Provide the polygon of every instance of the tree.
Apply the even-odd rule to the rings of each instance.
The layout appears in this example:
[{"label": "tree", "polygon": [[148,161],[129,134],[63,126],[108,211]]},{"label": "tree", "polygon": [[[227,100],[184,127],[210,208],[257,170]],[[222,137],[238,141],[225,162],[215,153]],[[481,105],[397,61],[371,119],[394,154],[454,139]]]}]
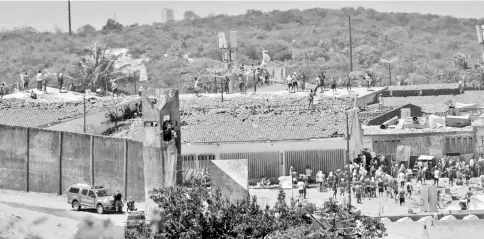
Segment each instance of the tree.
[{"label": "tree", "polygon": [[98,87],[102,85],[101,79],[107,80],[108,77],[116,71],[114,67],[115,61],[121,56],[119,55],[112,54],[107,45],[103,45],[96,43],[92,46],[86,47],[82,49],[79,53],[79,58],[75,65],[75,74],[82,79],[84,85],[88,85],[91,82],[93,86]]},{"label": "tree", "polygon": [[87,24],[77,29],[77,34],[80,34],[78,35],[83,36],[92,35],[96,33],[96,29],[91,25],[89,24]]},{"label": "tree", "polygon": [[[386,231],[385,227],[378,218],[374,218],[363,215],[353,207],[331,200],[325,203],[322,208],[317,209],[315,205],[308,203],[297,203],[293,198],[288,205],[283,189],[279,191],[277,203],[273,208],[259,208],[256,197],[234,203],[229,202],[227,198],[223,197],[219,191],[211,195],[208,190],[192,180],[191,187],[173,187],[155,190],[156,194],[149,198],[159,205],[160,210],[152,225],[142,224],[138,226],[136,232],[125,233],[127,238],[227,238],[311,238],[334,239],[344,236],[354,236],[358,235],[362,238],[371,239],[384,236]],[[311,228],[312,220],[310,215],[314,214],[318,209],[322,215],[320,229]],[[287,237],[288,234],[296,236]]]},{"label": "tree", "polygon": [[187,20],[191,21],[196,19],[200,18],[199,16],[192,11],[186,11],[184,14],[184,19]]},{"label": "tree", "polygon": [[123,27],[122,24],[121,24],[115,20],[109,18],[105,26],[103,26],[102,31],[105,35],[106,34],[110,32],[118,32],[122,31]]},{"label": "tree", "polygon": [[364,215],[354,207],[348,204],[339,202],[331,198],[324,203],[322,208],[318,208],[316,213],[320,216],[315,218],[315,227],[311,228],[306,225],[296,227],[286,231],[279,231],[266,238],[268,239],[284,238],[291,239],[295,238],[330,239],[363,238],[368,239],[381,238],[387,235],[385,226],[380,219]]}]

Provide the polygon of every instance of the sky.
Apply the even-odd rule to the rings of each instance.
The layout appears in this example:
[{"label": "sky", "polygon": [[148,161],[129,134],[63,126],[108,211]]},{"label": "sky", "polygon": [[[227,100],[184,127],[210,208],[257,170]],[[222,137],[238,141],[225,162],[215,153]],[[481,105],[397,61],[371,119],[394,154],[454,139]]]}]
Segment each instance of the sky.
[{"label": "sky", "polygon": [[[339,9],[343,7],[358,7],[371,8],[380,12],[401,12],[446,15],[463,18],[483,18],[484,1],[349,1],[229,1],[117,1],[83,1],[71,0],[71,9],[72,30],[76,31],[81,26],[89,24],[100,30],[106,23],[108,18],[114,18],[124,25],[137,24],[150,24],[161,21],[161,8],[170,8],[174,10],[176,20],[182,19],[185,11],[192,10],[198,15],[204,17],[212,13],[234,15],[244,14],[249,9],[257,9],[265,12],[277,10],[320,8]],[[57,27],[68,32],[68,21],[67,0],[61,1],[0,1],[0,29],[5,30],[25,26],[30,26],[40,31],[54,31]]]}]

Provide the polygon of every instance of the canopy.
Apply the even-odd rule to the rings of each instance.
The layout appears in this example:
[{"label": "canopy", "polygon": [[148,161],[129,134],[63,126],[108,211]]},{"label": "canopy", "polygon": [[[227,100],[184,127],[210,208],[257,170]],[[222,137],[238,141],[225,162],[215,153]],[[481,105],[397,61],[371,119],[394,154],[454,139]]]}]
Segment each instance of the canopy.
[{"label": "canopy", "polygon": [[434,159],[436,157],[434,156],[423,155],[419,156],[418,160],[425,161],[430,161]]}]

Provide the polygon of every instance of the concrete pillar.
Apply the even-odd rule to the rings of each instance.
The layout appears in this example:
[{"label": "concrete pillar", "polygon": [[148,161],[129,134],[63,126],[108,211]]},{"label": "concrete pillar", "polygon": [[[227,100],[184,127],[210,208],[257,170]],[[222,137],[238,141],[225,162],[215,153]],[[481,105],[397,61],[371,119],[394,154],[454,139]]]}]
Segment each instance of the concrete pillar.
[{"label": "concrete pillar", "polygon": [[[143,153],[145,189],[145,212],[149,221],[154,217],[153,213],[157,210],[158,206],[150,198],[155,189],[174,186],[177,181],[181,181],[182,175],[181,168],[182,164],[181,151],[181,142],[179,102],[179,94],[177,89],[149,89],[144,92],[142,97],[144,130]],[[170,117],[173,123],[177,137],[168,142],[164,142],[161,134],[163,127],[163,121],[165,117]]]},{"label": "concrete pillar", "polygon": [[127,201],[128,197],[128,141],[129,140],[125,139],[124,150],[124,186],[124,192],[125,198]]},{"label": "concrete pillar", "polygon": [[63,192],[62,187],[62,151],[63,135],[62,131],[59,131],[59,165],[59,190],[58,194],[61,195],[62,195]]},{"label": "concrete pillar", "polygon": [[27,128],[27,138],[26,157],[26,191],[29,192],[29,175],[30,167],[29,169],[30,163],[30,128]]},{"label": "concrete pillar", "polygon": [[91,185],[95,186],[94,171],[94,140],[93,135],[90,135],[90,159],[91,181]]}]

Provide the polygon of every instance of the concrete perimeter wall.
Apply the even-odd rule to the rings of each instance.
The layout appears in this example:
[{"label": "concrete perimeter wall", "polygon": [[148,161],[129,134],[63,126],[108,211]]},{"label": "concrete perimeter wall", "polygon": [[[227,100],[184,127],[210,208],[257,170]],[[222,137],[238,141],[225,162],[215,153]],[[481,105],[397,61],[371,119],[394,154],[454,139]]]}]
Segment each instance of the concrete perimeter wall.
[{"label": "concrete perimeter wall", "polygon": [[144,201],[144,186],[142,151],[142,143],[125,139],[121,139],[32,128],[16,127],[0,125],[0,189],[63,194],[71,184],[84,183],[103,186],[113,191],[119,190],[125,197],[131,197],[137,201]]},{"label": "concrete perimeter wall", "polygon": [[[124,198],[131,197],[137,201],[144,201],[144,179],[143,142],[117,138],[33,128],[16,127],[0,125],[0,189],[63,194],[71,184],[84,183],[94,185],[101,185],[113,191],[119,190]],[[185,180],[189,180],[193,177],[199,178],[207,171],[210,160],[219,159],[249,159],[249,176],[251,184],[259,182],[262,177],[269,177],[273,183],[278,183],[278,176],[288,175],[288,169],[291,165],[303,172],[306,165],[310,165],[314,171],[321,170],[328,171],[344,165],[344,148],[346,144],[344,139],[327,139],[297,142],[248,143],[228,144],[183,145],[183,163],[181,173]]]}]

